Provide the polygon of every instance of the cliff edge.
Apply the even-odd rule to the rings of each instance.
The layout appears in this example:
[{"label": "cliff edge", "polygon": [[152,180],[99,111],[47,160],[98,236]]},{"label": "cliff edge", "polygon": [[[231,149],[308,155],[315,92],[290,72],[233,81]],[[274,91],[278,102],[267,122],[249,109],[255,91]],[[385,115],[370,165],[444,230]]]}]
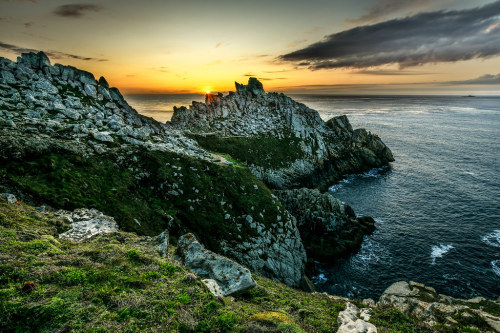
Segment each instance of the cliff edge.
[{"label": "cliff edge", "polygon": [[236,91],[226,96],[207,94],[205,103],[194,102],[189,108],[183,107],[175,108],[173,116],[169,125],[173,128],[180,130],[196,140],[203,147],[209,150],[229,154],[233,157],[246,163],[252,172],[270,187],[276,189],[285,189],[305,187],[325,189],[346,174],[362,172],[385,165],[394,160],[392,153],[379,137],[362,129],[353,130],[346,116],[339,116],[324,122],[317,112],[283,94],[265,92],[261,83],[256,78],[250,78],[247,85],[236,83]]}]

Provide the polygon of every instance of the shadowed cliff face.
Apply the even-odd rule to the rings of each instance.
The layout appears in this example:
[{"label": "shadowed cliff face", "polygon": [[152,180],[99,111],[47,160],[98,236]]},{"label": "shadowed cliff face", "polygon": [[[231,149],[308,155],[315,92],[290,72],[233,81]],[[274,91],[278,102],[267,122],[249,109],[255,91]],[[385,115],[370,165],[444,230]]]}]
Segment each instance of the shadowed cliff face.
[{"label": "shadowed cliff face", "polygon": [[385,165],[394,160],[391,150],[376,136],[363,129],[353,130],[346,116],[335,117],[327,122],[322,121],[318,112],[282,94],[264,92],[261,82],[251,77],[247,86],[236,83],[236,92],[230,92],[228,96],[218,95],[207,95],[205,104],[195,102],[188,108],[176,108],[170,124],[171,127],[189,132],[191,137],[195,138],[201,146],[209,150],[230,154],[235,158],[246,163],[254,174],[272,188],[281,189],[304,187],[314,187],[325,189],[344,174],[360,172]]},{"label": "shadowed cliff face", "polygon": [[51,65],[46,55],[41,52],[24,54],[15,62],[0,57],[0,192],[14,192],[22,198],[64,209],[95,208],[114,218],[121,229],[144,235],[156,235],[168,227],[174,237],[190,230],[209,249],[233,258],[254,272],[295,287],[301,285],[306,257],[295,221],[266,186],[244,166],[210,162],[210,154],[180,132],[141,115],[130,107],[116,88],[110,88],[105,79],[95,80],[93,74],[69,66]]}]

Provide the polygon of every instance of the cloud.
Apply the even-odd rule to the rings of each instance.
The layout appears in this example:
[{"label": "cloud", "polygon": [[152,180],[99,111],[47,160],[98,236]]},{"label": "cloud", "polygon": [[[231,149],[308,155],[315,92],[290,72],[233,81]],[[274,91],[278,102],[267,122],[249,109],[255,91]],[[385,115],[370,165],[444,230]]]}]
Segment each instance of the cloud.
[{"label": "cloud", "polygon": [[[48,50],[43,52],[49,57],[53,59],[74,59],[86,61],[96,61],[101,62],[108,61],[108,59],[88,57],[81,56],[63,52],[51,50]],[[23,53],[27,53],[31,52],[36,53],[40,51],[40,50],[31,49],[18,46],[10,44],[4,43],[0,41],[0,49],[5,49],[13,52],[18,54]]]},{"label": "cloud", "polygon": [[104,8],[101,6],[90,4],[69,4],[67,5],[62,5],[58,7],[54,10],[54,14],[62,17],[79,18],[85,15],[85,12],[98,12]]},{"label": "cloud", "polygon": [[25,25],[24,26],[27,28],[31,28],[33,26],[33,22],[27,22],[23,24]]},{"label": "cloud", "polygon": [[307,42],[307,40],[306,39],[302,39],[300,40],[296,40],[291,42],[286,45],[286,48],[292,48],[296,47],[301,44]]},{"label": "cloud", "polygon": [[[36,4],[39,2],[36,0],[13,0],[11,1],[18,2],[31,2]],[[9,2],[12,0],[0,0],[0,2]]]},{"label": "cloud", "polygon": [[500,74],[493,75],[491,74],[487,74],[474,79],[461,81],[454,81],[448,82],[449,84],[470,85],[500,85]]},{"label": "cloud", "polygon": [[361,70],[352,72],[350,73],[354,74],[358,74],[373,75],[382,76],[403,75],[420,75],[437,74],[435,73],[431,73],[414,71],[402,70]]},{"label": "cloud", "polygon": [[438,0],[418,0],[420,1],[412,0],[378,0],[373,6],[366,8],[367,13],[364,15],[356,19],[346,19],[346,22],[351,23],[358,24],[362,23],[375,22],[387,17],[395,12],[405,11],[410,13],[427,8],[432,4],[440,1]]},{"label": "cloud", "polygon": [[500,0],[481,7],[458,11],[439,11],[422,13],[409,17],[391,20],[371,25],[361,26],[327,36],[323,40],[293,52],[280,56],[279,60],[293,62],[300,66],[308,66],[311,70],[338,68],[364,68],[392,64],[399,64],[400,68],[421,65],[428,63],[453,62],[478,58],[487,58],[500,55]]},{"label": "cloud", "polygon": [[220,42],[216,44],[214,48],[218,48],[222,46],[222,42]]}]

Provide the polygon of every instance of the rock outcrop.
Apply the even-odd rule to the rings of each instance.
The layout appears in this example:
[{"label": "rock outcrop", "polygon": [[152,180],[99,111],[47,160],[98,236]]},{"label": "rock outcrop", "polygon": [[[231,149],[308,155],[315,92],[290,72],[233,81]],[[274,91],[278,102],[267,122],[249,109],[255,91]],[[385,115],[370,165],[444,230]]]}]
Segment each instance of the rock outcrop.
[{"label": "rock outcrop", "polygon": [[205,103],[194,102],[189,108],[176,108],[169,126],[189,132],[205,148],[230,154],[247,164],[254,174],[272,188],[285,189],[300,187],[314,187],[325,189],[344,174],[361,172],[384,165],[394,160],[390,149],[376,136],[363,129],[353,130],[346,116],[336,117],[325,122],[320,118],[318,112],[282,94],[264,92],[261,82],[251,77],[247,86],[236,83],[236,92],[230,92],[228,96],[207,94]]},{"label": "rock outcrop", "polygon": [[286,209],[296,218],[302,241],[306,250],[309,259],[322,260],[334,259],[358,251],[363,240],[363,236],[374,231],[375,227],[373,218],[369,217],[357,217],[353,210],[348,204],[337,199],[328,193],[322,193],[317,190],[303,188],[299,189],[280,191],[275,191],[275,193]]},{"label": "rock outcrop", "polygon": [[[433,326],[444,320],[449,325],[465,324],[465,325],[478,327],[481,332],[500,332],[500,302],[485,299],[481,297],[468,300],[457,299],[444,295],[436,293],[435,289],[416,282],[412,282],[401,281],[393,284],[386,289],[380,298],[377,306],[390,306],[395,308],[408,316],[414,316],[420,319],[428,326]],[[498,313],[496,316],[489,312]]]},{"label": "rock outcrop", "polygon": [[196,272],[199,276],[203,278],[202,282],[206,285],[213,294],[217,296],[227,296],[245,291],[256,286],[256,284],[251,275],[248,269],[229,259],[205,249],[197,240],[193,234],[187,234],[182,236],[179,240],[176,254],[185,266]]},{"label": "rock outcrop", "polygon": [[20,158],[34,154],[39,154],[55,150],[65,150],[87,156],[104,153],[114,146],[137,146],[149,149],[182,153],[201,158],[208,158],[209,154],[198,147],[194,141],[180,135],[176,131],[166,130],[165,126],[150,118],[138,114],[136,110],[130,107],[117,88],[111,88],[102,76],[98,82],[91,73],[68,66],[57,64],[52,66],[48,58],[43,52],[36,53],[24,53],[15,62],[0,57],[0,158]]},{"label": "rock outcrop", "polygon": [[87,209],[78,209],[72,212],[64,211],[59,211],[54,214],[62,218],[70,224],[71,229],[59,235],[59,237],[65,239],[73,241],[80,242],[99,234],[118,232],[118,226],[113,217],[104,215],[104,214],[94,209]]},{"label": "rock outcrop", "polygon": [[[368,322],[370,316],[366,312],[360,311],[358,307],[353,304],[347,301],[345,310],[340,312],[338,318],[339,328],[336,333],[377,333],[378,331],[376,327],[372,324]],[[363,319],[359,318],[362,317]]]},{"label": "rock outcrop", "polygon": [[[91,207],[115,218],[120,229],[148,235],[156,235],[167,228],[174,238],[186,232],[196,233],[202,242],[211,250],[231,258],[248,267],[254,272],[298,288],[304,280],[305,252],[294,220],[265,186],[246,169],[236,168],[229,164],[213,163],[209,153],[176,129],[139,114],[127,104],[118,89],[109,87],[108,82],[102,77],[98,80],[90,73],[70,66],[52,65],[44,52],[23,54],[14,62],[0,57],[0,169],[9,171],[1,173],[0,186],[1,191],[19,190],[36,201],[69,211],[79,207]],[[97,225],[87,225],[88,229],[67,233],[68,237],[84,238],[92,234]],[[159,250],[165,253],[165,245]]]}]

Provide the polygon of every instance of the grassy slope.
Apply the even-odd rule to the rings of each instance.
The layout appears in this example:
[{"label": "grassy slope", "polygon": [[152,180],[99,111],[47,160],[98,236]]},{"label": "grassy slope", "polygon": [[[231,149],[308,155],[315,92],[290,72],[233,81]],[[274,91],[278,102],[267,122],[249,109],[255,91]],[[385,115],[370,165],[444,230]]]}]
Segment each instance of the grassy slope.
[{"label": "grassy slope", "polygon": [[[209,248],[217,249],[219,239],[241,241],[257,232],[243,224],[242,232],[237,235],[233,224],[224,219],[224,215],[239,216],[245,214],[257,214],[262,212],[264,217],[258,219],[266,225],[274,223],[283,210],[282,206],[271,196],[271,192],[245,168],[211,163],[177,154],[165,152],[119,150],[116,152],[88,159],[73,155],[61,153],[54,153],[21,161],[0,162],[0,179],[22,190],[57,208],[72,209],[85,207],[98,209],[114,217],[123,229],[145,235],[156,235],[165,229],[171,215],[174,219],[173,232],[193,231]],[[179,195],[172,194],[171,190],[175,190]]]},{"label": "grassy slope", "polygon": [[[101,235],[82,243],[73,243],[57,238],[57,234],[68,229],[68,224],[50,213],[41,213],[24,203],[13,205],[0,198],[0,332],[45,332],[52,331],[97,332],[158,332],[332,332],[336,330],[338,313],[344,308],[344,301],[324,294],[302,292],[259,276],[254,276],[259,286],[246,293],[235,297],[215,298],[196,277],[171,258],[175,248],[170,247],[167,258],[161,258],[156,252],[156,244],[148,237],[140,237],[135,234],[122,232],[106,235]],[[380,332],[402,333],[421,332],[481,332],[459,320],[459,325],[447,326],[440,324],[433,328],[424,327],[420,321],[406,316],[391,307],[377,307],[372,310],[372,321]],[[36,290],[29,292],[21,291],[28,280],[37,283]],[[352,301],[357,305],[363,307],[360,301]]]},{"label": "grassy slope", "polygon": [[[173,247],[168,258],[160,258],[156,253],[154,245],[146,238],[123,232],[97,237],[80,245],[55,238],[56,233],[67,228],[58,218],[44,215],[24,203],[20,206],[10,205],[0,198],[0,331],[79,331],[104,332],[117,331],[218,332],[246,331],[251,327],[260,327],[269,331],[300,332],[333,332],[338,312],[343,308],[343,304],[324,295],[301,292],[261,277],[255,276],[259,286],[248,293],[235,298],[229,297],[217,299],[208,292],[200,281],[192,278],[188,272],[172,259]],[[22,292],[22,287],[27,280],[38,284],[38,288],[31,293]]]},{"label": "grassy slope", "polygon": [[196,140],[206,150],[229,154],[237,160],[247,163],[248,165],[252,164],[266,168],[277,169],[288,166],[296,160],[302,158],[302,149],[300,146],[300,139],[290,135],[281,139],[271,136],[241,137],[222,137],[215,135],[201,135],[191,134],[190,136]]}]

